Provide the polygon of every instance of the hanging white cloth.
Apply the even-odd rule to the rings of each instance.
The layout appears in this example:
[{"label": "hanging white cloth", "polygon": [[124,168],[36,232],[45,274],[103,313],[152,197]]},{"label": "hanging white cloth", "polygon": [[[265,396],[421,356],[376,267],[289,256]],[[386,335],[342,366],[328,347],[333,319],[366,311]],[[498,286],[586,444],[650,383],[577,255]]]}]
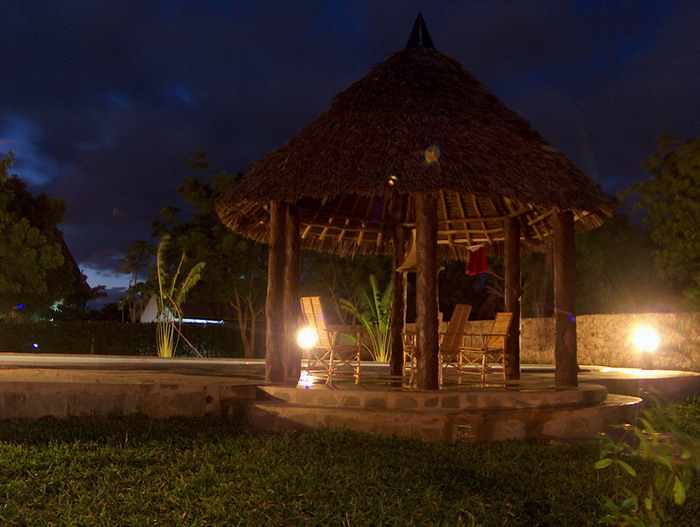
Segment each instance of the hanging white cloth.
[{"label": "hanging white cloth", "polygon": [[411,230],[412,235],[409,243],[410,245],[403,262],[397,267],[396,271],[401,272],[415,272],[417,263],[416,248],[416,229]]},{"label": "hanging white cloth", "polygon": [[[415,273],[417,265],[416,242],[416,230],[412,229],[411,234],[412,232],[409,248],[403,261],[396,269],[397,272],[411,272]],[[438,270],[442,270],[445,268],[442,266],[438,266]]]}]

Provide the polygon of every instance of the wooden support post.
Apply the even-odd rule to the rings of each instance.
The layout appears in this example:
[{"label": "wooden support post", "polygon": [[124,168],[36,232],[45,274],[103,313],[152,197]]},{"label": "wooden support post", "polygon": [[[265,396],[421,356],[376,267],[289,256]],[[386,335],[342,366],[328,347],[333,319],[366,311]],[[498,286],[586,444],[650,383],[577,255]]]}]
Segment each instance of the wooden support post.
[{"label": "wooden support post", "polygon": [[396,270],[403,261],[405,249],[405,241],[404,228],[399,224],[394,228],[393,237],[393,247],[394,249],[392,263],[393,267],[392,279],[393,283],[392,294],[391,320],[390,324],[391,340],[390,373],[393,376],[401,376],[403,368],[403,336],[406,306],[405,305],[405,273]]},{"label": "wooden support post", "polygon": [[300,300],[300,266],[301,260],[300,213],[298,207],[290,203],[287,207],[286,236],[285,250],[284,287],[285,335],[285,346],[283,358],[284,368],[284,384],[295,386],[299,381],[301,370],[301,351],[296,341],[296,335],[299,328],[301,315]]},{"label": "wooden support post", "polygon": [[522,296],[521,279],[520,238],[520,225],[516,218],[507,218],[504,222],[505,237],[504,248],[505,284],[504,291],[505,295],[504,308],[506,312],[511,312],[513,316],[510,333],[506,341],[506,347],[504,359],[504,372],[506,380],[516,380],[520,379],[521,294]]},{"label": "wooden support post", "polygon": [[435,390],[439,389],[439,355],[438,296],[437,285],[438,273],[437,250],[437,199],[432,195],[420,193],[415,195],[416,223],[416,252],[417,256],[416,275],[416,314],[417,338],[416,345],[417,367],[416,380],[418,389]]},{"label": "wooden support post", "polygon": [[285,276],[285,227],[287,216],[286,204],[272,199],[270,203],[269,250],[268,263],[268,279],[265,311],[266,315],[266,350],[265,379],[266,383],[283,383],[285,379],[283,358],[285,346],[284,280]]},{"label": "wooden support post", "polygon": [[576,284],[575,277],[575,246],[573,212],[569,211],[556,211],[553,215],[554,284],[555,322],[555,386],[578,386],[578,371],[576,341],[575,293]]}]

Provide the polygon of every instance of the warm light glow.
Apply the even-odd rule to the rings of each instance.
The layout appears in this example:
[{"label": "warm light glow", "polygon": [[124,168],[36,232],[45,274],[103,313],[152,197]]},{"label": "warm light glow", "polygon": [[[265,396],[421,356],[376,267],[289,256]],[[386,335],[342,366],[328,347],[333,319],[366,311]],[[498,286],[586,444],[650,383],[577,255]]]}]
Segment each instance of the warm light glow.
[{"label": "warm light glow", "polygon": [[297,334],[297,343],[301,348],[305,349],[309,349],[314,348],[317,344],[319,339],[318,334],[315,328],[308,326],[299,330]]},{"label": "warm light glow", "polygon": [[314,376],[310,375],[308,371],[302,371],[298,383],[299,386],[302,386],[307,388],[311,386],[312,385],[314,381]]},{"label": "warm light glow", "polygon": [[425,161],[426,165],[431,165],[438,162],[441,156],[441,152],[439,147],[435,145],[432,145],[425,149]]},{"label": "warm light glow", "polygon": [[652,327],[639,327],[634,331],[632,339],[636,347],[643,352],[651,352],[656,351],[660,343],[660,338],[657,332]]},{"label": "warm light glow", "polygon": [[398,178],[396,175],[392,174],[387,179],[387,185],[389,186],[393,186],[397,184],[398,182]]}]

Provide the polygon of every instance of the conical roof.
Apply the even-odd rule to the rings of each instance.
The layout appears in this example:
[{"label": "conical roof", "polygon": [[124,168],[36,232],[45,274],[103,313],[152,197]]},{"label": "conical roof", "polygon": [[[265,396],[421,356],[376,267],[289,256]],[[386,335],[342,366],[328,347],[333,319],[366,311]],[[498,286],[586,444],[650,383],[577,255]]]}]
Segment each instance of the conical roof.
[{"label": "conical roof", "polygon": [[438,198],[439,242],[443,249],[454,248],[454,255],[462,254],[461,248],[476,243],[494,243],[503,239],[503,219],[510,216],[520,219],[524,240],[538,243],[551,232],[550,218],[552,209],[573,210],[579,229],[596,228],[610,213],[612,201],[559,151],[550,145],[524,119],[512,111],[455,60],[432,48],[429,33],[417,24],[418,45],[410,45],[374,67],[365,77],[334,97],[331,108],[278,149],[257,162],[249,173],[217,200],[217,211],[223,222],[234,230],[259,241],[267,240],[267,204],[271,199],[296,203],[302,211],[302,245],[343,254],[390,252],[391,233],[397,222],[409,227],[414,225],[413,194],[434,193]]},{"label": "conical roof", "polygon": [[414,24],[405,49],[408,49],[416,47],[426,47],[435,49],[433,42],[426,25],[421,13],[419,13]]}]

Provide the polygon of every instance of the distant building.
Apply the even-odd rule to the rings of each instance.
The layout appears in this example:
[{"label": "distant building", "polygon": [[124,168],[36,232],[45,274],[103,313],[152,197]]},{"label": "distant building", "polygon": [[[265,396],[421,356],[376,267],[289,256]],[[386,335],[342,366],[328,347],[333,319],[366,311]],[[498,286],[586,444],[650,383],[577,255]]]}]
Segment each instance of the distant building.
[{"label": "distant building", "polygon": [[[188,323],[212,323],[219,324],[234,321],[236,317],[235,310],[228,304],[219,302],[195,301],[185,303],[183,307],[183,322]],[[155,296],[151,296],[147,302],[143,311],[139,319],[141,323],[150,323],[157,322],[158,318],[158,313],[157,300]]]}]

